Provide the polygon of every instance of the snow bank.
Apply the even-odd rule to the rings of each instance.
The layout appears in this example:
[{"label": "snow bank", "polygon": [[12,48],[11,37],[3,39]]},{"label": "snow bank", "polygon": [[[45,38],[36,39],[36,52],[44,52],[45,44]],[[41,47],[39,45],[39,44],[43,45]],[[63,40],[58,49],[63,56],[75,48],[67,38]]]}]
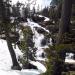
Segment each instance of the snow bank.
[{"label": "snow bank", "polygon": [[10,70],[8,71],[4,70],[0,70],[0,75],[39,75],[40,74],[39,71],[35,70],[20,70],[22,71],[14,70]]},{"label": "snow bank", "polygon": [[16,45],[15,49],[13,46],[14,52],[15,50],[16,57],[17,59],[20,55],[22,58],[23,54],[17,45]]},{"label": "snow bank", "polygon": [[48,21],[51,20],[47,17],[46,16],[44,21]]},{"label": "snow bank", "polygon": [[[33,69],[35,70],[31,69],[32,70],[28,69],[22,69],[21,71],[17,70],[11,70],[12,62],[10,54],[8,49],[7,42],[6,41],[1,39],[0,42],[0,75],[37,75],[41,73],[39,70],[37,70]],[[15,50],[15,48],[14,47],[15,51],[17,57],[22,55],[22,53],[19,49],[17,45]],[[38,64],[38,66],[39,66],[39,65]]]},{"label": "snow bank", "polygon": [[10,70],[12,65],[12,62],[10,54],[8,49],[7,44],[5,40],[0,40],[0,70]]},{"label": "snow bank", "polygon": [[46,19],[43,21],[49,21],[50,19],[49,18],[42,15],[37,15],[40,17],[44,17]]},{"label": "snow bank", "polygon": [[31,70],[28,69],[26,70],[22,70],[20,74],[21,75],[37,75],[41,74],[38,70],[30,69]]},{"label": "snow bank", "polygon": [[[12,61],[11,58],[7,44],[6,40],[2,40],[1,38],[0,43],[0,69],[6,70],[10,70],[12,65]],[[16,54],[17,59],[19,57],[17,56],[22,56],[24,54],[20,51],[22,50],[19,50],[18,46],[16,44],[16,48],[13,47]]]},{"label": "snow bank", "polygon": [[47,70],[46,67],[39,62],[37,61],[30,61],[30,63],[36,66],[41,73],[47,72],[45,71]]},{"label": "snow bank", "polygon": [[75,64],[74,55],[74,53],[66,53],[65,63],[74,64]]},{"label": "snow bank", "polygon": [[71,59],[65,59],[65,63],[71,64],[75,64],[75,60]]},{"label": "snow bank", "polygon": [[45,16],[39,15],[37,16],[42,17],[43,17]]}]

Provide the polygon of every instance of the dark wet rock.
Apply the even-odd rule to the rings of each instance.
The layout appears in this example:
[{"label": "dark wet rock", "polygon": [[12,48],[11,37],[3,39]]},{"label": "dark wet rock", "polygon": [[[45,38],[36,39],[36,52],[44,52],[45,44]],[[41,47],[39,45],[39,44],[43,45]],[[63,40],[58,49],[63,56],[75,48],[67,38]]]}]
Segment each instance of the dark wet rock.
[{"label": "dark wet rock", "polygon": [[47,40],[46,39],[42,39],[41,44],[43,46],[45,46],[47,44]]},{"label": "dark wet rock", "polygon": [[34,47],[34,42],[33,44],[32,38],[28,38],[27,41],[28,46],[32,48]]},{"label": "dark wet rock", "polygon": [[18,41],[16,43],[17,45],[21,45],[19,44],[22,42]]},{"label": "dark wet rock", "polygon": [[50,20],[48,21],[39,22],[37,23],[43,27],[45,27],[45,28],[51,25],[56,25],[51,21]]},{"label": "dark wet rock", "polygon": [[43,17],[36,16],[32,16],[32,20],[35,22],[41,22],[45,20],[45,18]]},{"label": "dark wet rock", "polygon": [[20,22],[27,22],[27,19],[22,17],[18,17],[16,20]]},{"label": "dark wet rock", "polygon": [[45,33],[45,30],[41,28],[36,27],[37,32],[40,33]]},{"label": "dark wet rock", "polygon": [[47,25],[46,28],[52,33],[57,33],[59,29],[58,26],[52,25]]},{"label": "dark wet rock", "polygon": [[50,21],[44,21],[44,24],[47,25],[54,25],[54,23]]},{"label": "dark wet rock", "polygon": [[55,60],[57,61],[54,62],[53,71],[53,75],[62,75],[63,67],[63,62]]},{"label": "dark wet rock", "polygon": [[75,45],[75,34],[71,33],[73,34],[67,34],[69,33],[63,35],[63,40],[61,41],[65,44],[67,44],[74,43]]},{"label": "dark wet rock", "polygon": [[41,57],[42,55],[42,58],[45,58],[45,53],[42,53]]},{"label": "dark wet rock", "polygon": [[21,70],[22,69],[19,65],[17,66],[12,66],[11,69],[16,70]]},{"label": "dark wet rock", "polygon": [[63,71],[66,72],[71,71],[75,71],[75,65],[73,64],[64,64],[64,68]]},{"label": "dark wet rock", "polygon": [[23,69],[37,69],[37,67],[29,63],[28,63],[24,65],[23,64]]},{"label": "dark wet rock", "polygon": [[34,53],[29,50],[28,53],[28,58],[33,61],[35,61],[34,54]]},{"label": "dark wet rock", "polygon": [[[19,33],[17,32],[9,32],[9,37],[12,43],[16,43],[19,39]],[[2,39],[6,40],[5,32],[1,34],[0,37]]]}]

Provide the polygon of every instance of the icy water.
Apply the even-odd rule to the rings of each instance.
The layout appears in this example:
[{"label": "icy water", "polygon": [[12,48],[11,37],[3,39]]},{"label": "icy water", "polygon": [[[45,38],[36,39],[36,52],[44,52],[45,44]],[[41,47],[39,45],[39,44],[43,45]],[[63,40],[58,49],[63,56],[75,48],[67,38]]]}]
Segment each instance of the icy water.
[{"label": "icy water", "polygon": [[[39,28],[43,29],[45,32],[50,33],[49,30],[48,30],[41,26],[37,23],[30,21],[30,19],[28,19],[28,26],[30,26],[34,35],[33,37],[33,41],[35,44],[36,49],[37,48],[36,54],[37,58],[35,59],[45,61],[45,58],[40,57],[42,56],[42,53],[44,53],[44,49],[49,47],[48,46],[46,43],[43,47],[41,43],[44,38],[45,40],[45,38],[44,34],[38,33],[36,29],[36,27]],[[50,40],[50,43],[48,44],[52,45],[52,39],[50,38],[49,42]]]}]

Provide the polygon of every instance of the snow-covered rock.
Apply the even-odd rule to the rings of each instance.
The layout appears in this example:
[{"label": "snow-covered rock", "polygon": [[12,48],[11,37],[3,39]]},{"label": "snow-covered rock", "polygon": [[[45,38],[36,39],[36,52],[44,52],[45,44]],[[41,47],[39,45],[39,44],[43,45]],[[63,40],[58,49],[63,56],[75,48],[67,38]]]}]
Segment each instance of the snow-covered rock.
[{"label": "snow-covered rock", "polygon": [[49,18],[42,15],[39,15],[39,17],[44,17],[46,19],[43,21],[49,21],[50,19]]},{"label": "snow-covered rock", "polygon": [[51,20],[47,17],[46,16],[44,21],[48,21]]},{"label": "snow-covered rock", "polygon": [[75,64],[75,62],[74,55],[75,57],[74,53],[66,53],[65,62],[66,63],[71,64]]}]

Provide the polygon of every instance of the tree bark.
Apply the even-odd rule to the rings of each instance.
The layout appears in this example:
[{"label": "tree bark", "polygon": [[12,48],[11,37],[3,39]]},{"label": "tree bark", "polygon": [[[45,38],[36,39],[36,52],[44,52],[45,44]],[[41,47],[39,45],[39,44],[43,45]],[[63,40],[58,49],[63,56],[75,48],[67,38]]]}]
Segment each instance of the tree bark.
[{"label": "tree bark", "polygon": [[[12,62],[13,64],[12,69],[21,70],[21,68],[16,58],[16,56],[12,46],[12,43],[9,35],[10,29],[9,25],[10,23],[10,13],[9,15],[10,11],[8,5],[5,5],[3,1],[4,0],[0,0],[0,4],[1,8],[0,6],[1,14],[0,15],[2,16],[1,19],[3,25],[2,26],[3,30],[4,29],[6,37],[7,45],[11,56]],[[7,6],[7,7],[6,8],[6,6]]]},{"label": "tree bark", "polygon": [[58,41],[57,41],[59,44],[62,43],[62,37],[64,33],[69,33],[69,28],[71,15],[72,4],[72,0],[63,0],[62,9],[61,15],[61,19],[59,24],[59,28]]},{"label": "tree bark", "polygon": [[21,68],[16,58],[16,55],[12,46],[11,40],[7,31],[6,30],[5,36],[6,34],[6,39],[8,48],[10,53],[13,64],[12,69],[21,70]]}]

